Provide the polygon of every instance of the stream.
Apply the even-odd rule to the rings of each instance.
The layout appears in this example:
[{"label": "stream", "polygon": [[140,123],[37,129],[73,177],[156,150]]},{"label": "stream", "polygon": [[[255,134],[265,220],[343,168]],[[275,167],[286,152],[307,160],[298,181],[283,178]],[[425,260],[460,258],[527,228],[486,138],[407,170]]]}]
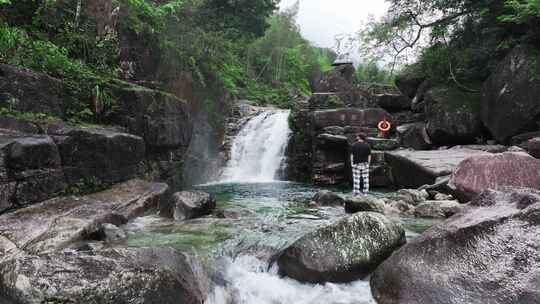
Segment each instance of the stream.
[{"label": "stream", "polygon": [[[372,297],[368,279],[345,284],[328,283],[323,285],[305,284],[279,276],[277,266],[273,263],[278,254],[291,243],[309,232],[345,217],[344,207],[314,207],[309,204],[314,194],[321,189],[308,185],[289,182],[275,181],[283,161],[283,157],[289,134],[286,111],[267,111],[251,119],[240,132],[233,144],[230,161],[220,181],[199,186],[194,189],[211,193],[217,199],[217,206],[212,215],[181,222],[176,222],[155,216],[149,216],[136,219],[125,227],[128,234],[128,247],[171,247],[200,256],[205,261],[212,278],[212,290],[207,299],[207,304],[333,304],[362,304],[375,303]],[[395,218],[406,226],[408,238],[413,237],[434,223],[429,221]]]}]

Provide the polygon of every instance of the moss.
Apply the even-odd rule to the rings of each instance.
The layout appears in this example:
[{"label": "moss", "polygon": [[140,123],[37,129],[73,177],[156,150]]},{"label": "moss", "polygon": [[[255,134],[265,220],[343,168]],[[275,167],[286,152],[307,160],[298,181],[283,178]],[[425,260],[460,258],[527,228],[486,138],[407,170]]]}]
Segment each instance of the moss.
[{"label": "moss", "polygon": [[95,177],[85,178],[80,180],[76,183],[71,184],[62,194],[66,196],[69,195],[78,195],[78,196],[90,194],[100,192],[109,188],[109,186],[101,181]]},{"label": "moss", "polygon": [[0,107],[0,116],[6,116],[26,121],[34,123],[52,123],[62,121],[59,117],[44,113],[22,112],[3,107]]},{"label": "moss", "polygon": [[331,107],[341,107],[345,106],[345,103],[341,100],[339,96],[335,95],[330,95],[328,98],[328,105]]}]

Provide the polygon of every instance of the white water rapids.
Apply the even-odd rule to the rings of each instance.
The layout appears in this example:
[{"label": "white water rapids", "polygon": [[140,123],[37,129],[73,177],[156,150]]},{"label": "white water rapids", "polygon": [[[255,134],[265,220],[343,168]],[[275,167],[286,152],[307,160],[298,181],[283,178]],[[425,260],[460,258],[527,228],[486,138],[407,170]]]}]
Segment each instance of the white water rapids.
[{"label": "white water rapids", "polygon": [[288,140],[291,132],[288,125],[288,118],[291,111],[268,110],[249,120],[236,137],[231,148],[231,157],[222,176],[222,181],[227,182],[241,182],[254,183],[275,181],[277,173],[284,161],[284,155]]},{"label": "white water rapids", "polygon": [[288,278],[278,276],[276,266],[267,271],[267,263],[263,262],[252,256],[240,256],[233,262],[228,261],[224,276],[225,286],[217,286],[206,302],[208,304],[375,304],[370,291],[369,283],[365,281],[358,281],[347,284],[335,284],[331,283],[321,284],[304,284]]}]

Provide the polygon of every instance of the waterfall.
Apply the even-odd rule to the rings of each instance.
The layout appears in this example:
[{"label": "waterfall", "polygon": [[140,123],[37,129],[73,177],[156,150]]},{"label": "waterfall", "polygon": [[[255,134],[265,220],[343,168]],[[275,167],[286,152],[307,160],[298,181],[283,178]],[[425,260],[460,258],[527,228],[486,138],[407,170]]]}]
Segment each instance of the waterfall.
[{"label": "waterfall", "polygon": [[277,173],[284,161],[284,156],[288,141],[291,132],[288,123],[288,118],[291,111],[273,110],[269,110],[261,113],[248,121],[235,138],[232,145],[231,152],[231,157],[224,171],[222,178],[223,181],[232,182],[267,182],[275,180]]}]

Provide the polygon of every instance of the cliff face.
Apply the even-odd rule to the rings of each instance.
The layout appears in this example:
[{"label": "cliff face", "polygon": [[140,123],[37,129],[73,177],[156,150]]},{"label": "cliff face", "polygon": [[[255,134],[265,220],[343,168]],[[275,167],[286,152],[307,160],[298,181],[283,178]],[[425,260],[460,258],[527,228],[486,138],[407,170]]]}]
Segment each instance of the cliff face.
[{"label": "cliff face", "polygon": [[[287,151],[288,161],[288,168],[287,173],[289,179],[321,185],[337,185],[348,184],[351,179],[350,172],[349,147],[354,142],[356,133],[363,132],[373,138],[377,136],[377,123],[385,118],[391,121],[392,115],[383,109],[377,106],[375,97],[365,90],[360,88],[353,83],[354,68],[350,65],[343,65],[337,67],[328,75],[320,81],[317,87],[318,92],[314,93],[309,100],[297,103],[291,114],[290,123],[293,134]],[[375,156],[371,174],[374,185],[387,186],[389,182],[387,171],[381,157]],[[370,143],[380,149],[387,149],[374,139]]]},{"label": "cliff face", "polygon": [[2,210],[10,209],[41,201],[63,193],[91,190],[95,187],[102,187],[140,176],[169,183],[172,188],[179,188],[182,180],[181,168],[188,148],[192,139],[193,124],[187,102],[167,93],[122,82],[112,82],[108,84],[112,89],[116,103],[114,112],[102,118],[106,125],[85,126],[71,124],[61,120],[63,97],[70,96],[70,91],[61,81],[45,75],[7,65],[0,65],[0,86],[3,90],[0,105],[4,108],[10,108],[12,112],[0,119],[0,135],[2,143],[2,185],[0,191]]}]

